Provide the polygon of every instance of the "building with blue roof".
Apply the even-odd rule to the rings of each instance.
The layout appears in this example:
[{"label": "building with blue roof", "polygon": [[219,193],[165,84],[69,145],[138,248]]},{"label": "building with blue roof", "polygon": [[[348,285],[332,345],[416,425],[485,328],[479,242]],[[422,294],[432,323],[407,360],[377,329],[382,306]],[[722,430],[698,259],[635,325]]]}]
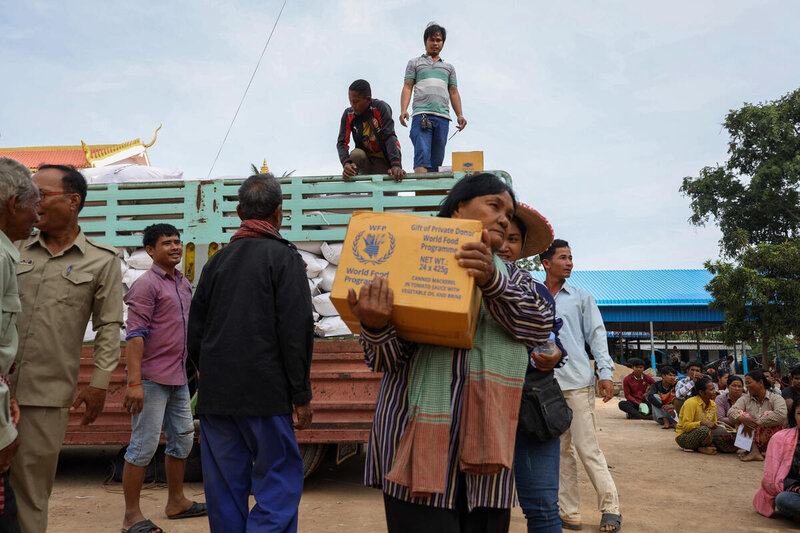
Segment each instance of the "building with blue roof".
[{"label": "building with blue roof", "polygon": [[[657,332],[697,331],[696,351],[694,357],[708,358],[708,351],[701,352],[699,331],[721,328],[724,322],[724,312],[710,309],[709,304],[712,298],[706,287],[714,276],[706,270],[695,269],[690,270],[600,270],[572,271],[567,283],[585,290],[594,296],[611,339],[618,339],[615,343],[621,356],[624,352],[624,347],[633,339],[639,352],[643,339],[648,347],[648,353],[655,348],[648,340]],[[545,271],[531,271],[532,276],[541,282],[545,279]],[[684,361],[689,359],[690,354],[682,350]],[[609,349],[613,355],[617,350]]]}]

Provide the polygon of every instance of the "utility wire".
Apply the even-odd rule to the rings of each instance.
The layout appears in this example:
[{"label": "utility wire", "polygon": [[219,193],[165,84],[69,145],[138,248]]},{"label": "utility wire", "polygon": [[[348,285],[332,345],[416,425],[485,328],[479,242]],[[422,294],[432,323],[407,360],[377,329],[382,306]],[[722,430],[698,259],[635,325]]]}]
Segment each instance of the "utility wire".
[{"label": "utility wire", "polygon": [[288,0],[284,0],[283,4],[278,15],[253,72],[248,82],[238,106],[225,135],[213,162],[209,171],[206,180],[210,179],[210,175],[213,170],[231,130],[246,97],[249,89],[256,74],[279,21],[286,4]]}]

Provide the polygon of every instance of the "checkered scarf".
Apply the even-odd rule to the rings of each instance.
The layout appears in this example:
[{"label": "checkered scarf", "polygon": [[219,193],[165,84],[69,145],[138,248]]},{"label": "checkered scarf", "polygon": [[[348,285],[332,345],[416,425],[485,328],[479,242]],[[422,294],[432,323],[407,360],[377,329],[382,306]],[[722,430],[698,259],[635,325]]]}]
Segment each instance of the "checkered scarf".
[{"label": "checkered scarf", "polygon": [[233,236],[230,241],[231,243],[239,239],[252,237],[261,238],[269,238],[282,239],[278,229],[265,220],[255,219],[249,219],[245,220],[242,220],[240,227]]}]

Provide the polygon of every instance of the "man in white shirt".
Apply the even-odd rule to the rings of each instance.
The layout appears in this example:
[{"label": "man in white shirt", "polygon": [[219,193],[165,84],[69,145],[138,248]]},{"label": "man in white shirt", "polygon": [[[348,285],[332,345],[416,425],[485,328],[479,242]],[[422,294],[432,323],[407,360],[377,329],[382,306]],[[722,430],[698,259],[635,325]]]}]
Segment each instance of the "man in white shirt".
[{"label": "man in white shirt", "polygon": [[621,528],[618,493],[596,435],[594,370],[584,346],[588,344],[594,357],[599,378],[598,387],[605,403],[613,397],[613,373],[615,365],[608,352],[606,329],[594,298],[584,290],[566,283],[573,267],[571,249],[566,241],[557,238],[547,251],[539,256],[546,273],[545,283],[556,301],[556,313],[563,321],[560,337],[570,358],[565,366],[555,370],[555,376],[573,413],[571,428],[561,436],[561,451],[559,493],[560,512],[563,529],[581,529],[580,503],[576,451],[598,495],[599,509],[602,515],[600,532],[615,532]]}]

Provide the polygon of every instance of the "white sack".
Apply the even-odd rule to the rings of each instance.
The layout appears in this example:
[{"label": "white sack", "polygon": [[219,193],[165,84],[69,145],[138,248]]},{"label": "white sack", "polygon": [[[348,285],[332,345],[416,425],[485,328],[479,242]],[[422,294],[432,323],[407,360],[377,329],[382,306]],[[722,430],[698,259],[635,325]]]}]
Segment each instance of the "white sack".
[{"label": "white sack", "polygon": [[318,313],[324,317],[337,316],[338,312],[330,301],[330,293],[324,293],[313,297],[312,299],[313,307]]},{"label": "white sack", "polygon": [[88,184],[109,183],[133,183],[167,181],[183,181],[183,171],[176,169],[167,169],[135,164],[119,164],[94,168],[80,169]]},{"label": "white sack", "polygon": [[138,249],[133,253],[129,256],[126,262],[129,267],[134,269],[143,270],[148,270],[152,266],[153,262],[152,257],[150,257],[144,249]]},{"label": "white sack", "polygon": [[337,268],[334,264],[330,264],[320,273],[320,279],[321,281],[319,285],[320,289],[325,292],[331,292],[333,283],[336,275]]},{"label": "white sack", "polygon": [[311,279],[318,277],[321,272],[329,263],[324,259],[308,252],[302,250],[298,250],[306,264],[306,276]]},{"label": "white sack", "polygon": [[93,325],[91,320],[89,320],[83,338],[83,343],[93,342],[95,338],[96,334],[93,330]]},{"label": "white sack", "polygon": [[321,246],[324,243],[321,241],[309,241],[307,242],[297,242],[293,243],[298,249],[317,255],[322,255]]},{"label": "white sack", "polygon": [[319,286],[322,280],[321,276],[313,279],[308,279],[309,289],[312,297],[316,296],[321,293]]},{"label": "white sack", "polygon": [[315,334],[321,337],[326,337],[346,335],[351,335],[351,332],[342,319],[338,316],[324,317],[315,325]]},{"label": "white sack", "polygon": [[142,270],[131,268],[129,268],[124,275],[122,279],[124,285],[129,289],[138,278],[145,274],[148,270]]},{"label": "white sack", "polygon": [[326,260],[330,263],[334,265],[338,265],[341,257],[343,247],[343,243],[336,243],[330,244],[326,242],[322,244],[321,249],[322,254]]}]

